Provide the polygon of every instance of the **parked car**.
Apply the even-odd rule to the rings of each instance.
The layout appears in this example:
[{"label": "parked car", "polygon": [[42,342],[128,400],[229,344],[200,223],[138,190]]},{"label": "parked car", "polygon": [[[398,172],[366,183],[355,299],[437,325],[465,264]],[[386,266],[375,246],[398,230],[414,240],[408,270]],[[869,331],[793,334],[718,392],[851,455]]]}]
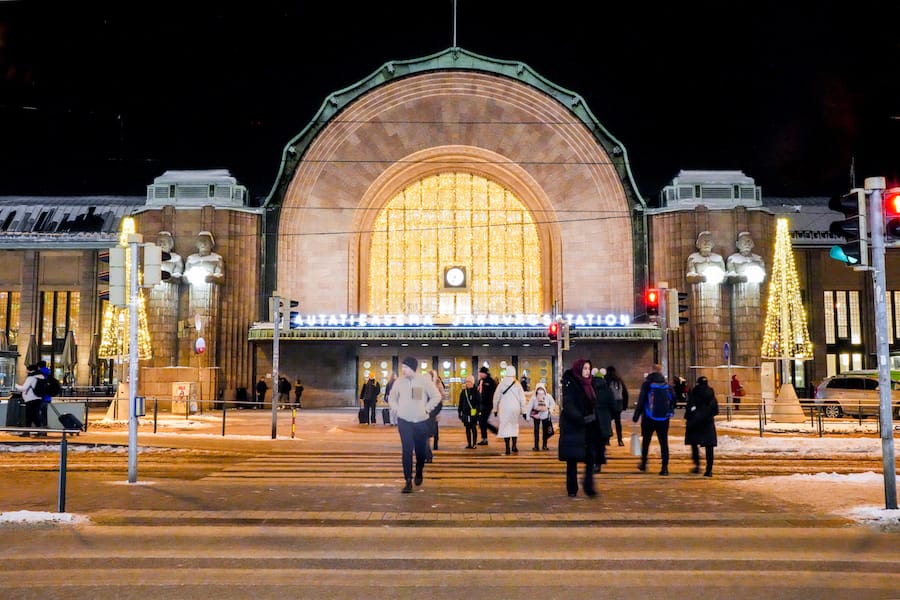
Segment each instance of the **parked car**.
[{"label": "parked car", "polygon": [[[877,371],[849,371],[823,380],[816,390],[815,403],[824,407],[825,416],[835,418],[845,416],[878,416],[880,409],[880,399],[878,375]],[[900,419],[900,381],[891,379],[892,414]]]}]

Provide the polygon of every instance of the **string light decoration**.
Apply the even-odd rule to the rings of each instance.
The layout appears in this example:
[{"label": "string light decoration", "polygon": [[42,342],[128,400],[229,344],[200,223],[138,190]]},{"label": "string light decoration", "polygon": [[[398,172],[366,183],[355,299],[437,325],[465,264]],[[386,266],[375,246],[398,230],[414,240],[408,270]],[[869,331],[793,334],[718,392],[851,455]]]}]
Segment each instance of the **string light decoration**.
[{"label": "string light decoration", "polygon": [[[129,307],[118,307],[108,302],[104,312],[98,357],[102,359],[119,358],[129,356],[130,324],[130,318]],[[139,287],[138,308],[138,358],[143,360],[152,358],[152,349],[146,307],[146,300],[143,293],[143,289]],[[127,217],[123,219],[119,239],[119,245],[125,247],[125,270],[126,282],[130,282],[131,255],[131,248],[127,242],[129,234],[136,233],[134,218]],[[138,270],[138,286],[142,283],[142,272]]]},{"label": "string light decoration", "polygon": [[774,359],[813,359],[813,346],[808,333],[806,312],[801,300],[800,287],[790,236],[788,218],[777,219],[773,266],[769,285],[767,309],[761,354],[763,358]]}]

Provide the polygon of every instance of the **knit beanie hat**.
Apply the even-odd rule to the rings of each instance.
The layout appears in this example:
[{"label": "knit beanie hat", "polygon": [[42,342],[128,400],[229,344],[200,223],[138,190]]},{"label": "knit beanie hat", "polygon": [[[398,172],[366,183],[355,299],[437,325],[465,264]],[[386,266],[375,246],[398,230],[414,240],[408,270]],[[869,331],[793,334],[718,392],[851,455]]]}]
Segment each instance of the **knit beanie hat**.
[{"label": "knit beanie hat", "polygon": [[489,375],[490,373],[490,372],[487,366],[482,366],[479,370],[479,372],[484,373]]},{"label": "knit beanie hat", "polygon": [[402,364],[405,365],[415,372],[418,370],[418,363],[417,359],[411,356],[407,356],[402,360]]}]

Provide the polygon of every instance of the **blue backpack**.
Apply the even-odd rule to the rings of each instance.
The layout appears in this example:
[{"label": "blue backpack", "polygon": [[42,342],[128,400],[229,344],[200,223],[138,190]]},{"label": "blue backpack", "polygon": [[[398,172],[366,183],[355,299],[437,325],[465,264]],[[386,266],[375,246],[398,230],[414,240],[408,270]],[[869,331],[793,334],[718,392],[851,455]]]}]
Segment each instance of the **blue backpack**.
[{"label": "blue backpack", "polygon": [[667,383],[657,383],[655,382],[650,384],[644,407],[645,415],[651,419],[658,421],[663,421],[667,420],[674,415],[674,397]]}]

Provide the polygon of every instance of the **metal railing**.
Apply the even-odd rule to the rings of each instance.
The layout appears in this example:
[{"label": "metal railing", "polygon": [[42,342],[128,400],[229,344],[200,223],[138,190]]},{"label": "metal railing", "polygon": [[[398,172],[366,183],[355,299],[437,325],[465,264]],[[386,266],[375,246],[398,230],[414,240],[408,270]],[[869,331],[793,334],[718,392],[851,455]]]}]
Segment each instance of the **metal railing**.
[{"label": "metal railing", "polygon": [[67,473],[67,459],[68,443],[67,436],[71,434],[79,434],[82,430],[74,429],[52,429],[36,427],[5,427],[0,427],[0,431],[22,434],[40,434],[61,433],[60,446],[60,453],[58,483],[57,506],[57,512],[61,513],[65,513],[66,497]]}]

